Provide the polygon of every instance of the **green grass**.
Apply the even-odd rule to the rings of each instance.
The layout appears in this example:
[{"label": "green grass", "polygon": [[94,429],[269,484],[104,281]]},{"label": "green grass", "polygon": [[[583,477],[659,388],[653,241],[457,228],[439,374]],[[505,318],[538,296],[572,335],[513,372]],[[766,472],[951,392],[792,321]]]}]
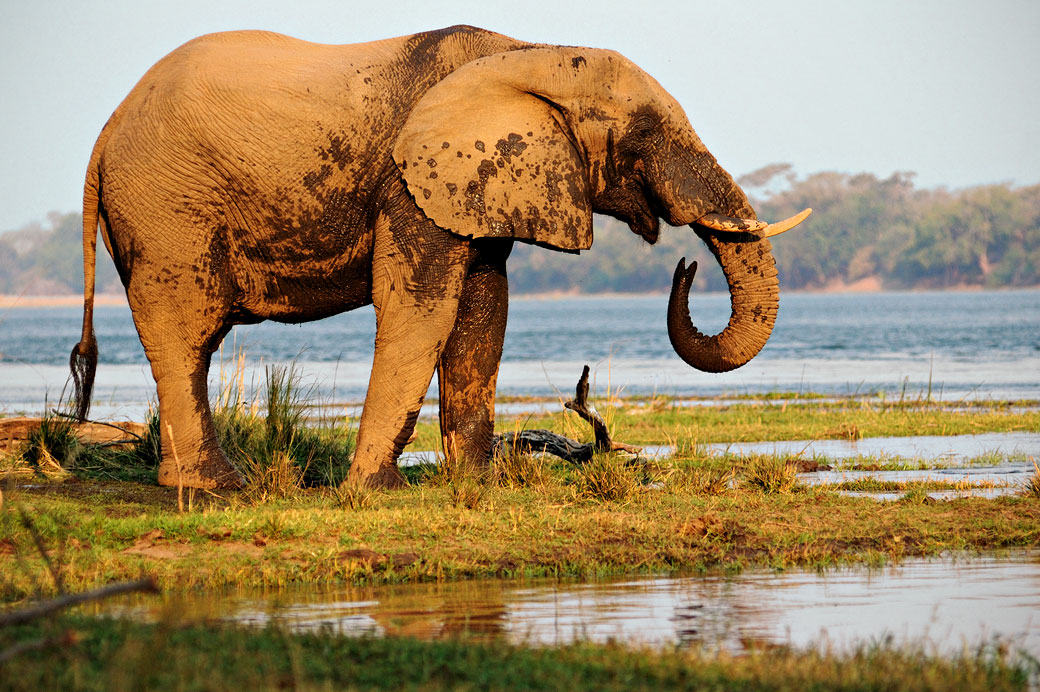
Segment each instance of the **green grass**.
[{"label": "green grass", "polygon": [[746,460],[746,467],[744,472],[745,482],[748,486],[766,493],[788,493],[798,485],[797,467],[786,458],[769,455],[755,455]]},{"label": "green grass", "polygon": [[[151,574],[165,591],[349,583],[386,583],[505,577],[585,578],[626,574],[733,572],[753,567],[821,569],[843,564],[877,565],[914,556],[1032,547],[1040,544],[1040,470],[1022,495],[992,499],[968,498],[937,502],[927,496],[937,481],[885,484],[870,480],[829,488],[798,485],[790,458],[770,456],[705,455],[702,442],[775,432],[804,440],[824,428],[839,436],[937,430],[1036,430],[1040,415],[1001,407],[953,412],[932,408],[818,403],[805,406],[753,402],[708,412],[673,409],[669,403],[609,409],[608,422],[619,440],[678,444],[673,459],[632,462],[619,455],[600,455],[579,467],[529,455],[494,460],[487,472],[441,463],[402,469],[412,485],[402,491],[378,492],[321,485],[344,474],[351,445],[350,433],[315,426],[292,371],[269,373],[263,405],[251,406],[231,396],[218,409],[226,447],[238,464],[257,462],[249,489],[220,496],[196,493],[182,512],[175,489],[155,487],[159,422],[154,416],[141,440],[127,448],[89,449],[68,436],[57,418],[35,440],[37,478],[11,471],[0,483],[0,600],[11,602],[54,593],[59,582],[71,591]],[[739,658],[700,652],[652,651],[584,643],[552,648],[461,640],[364,639],[166,622],[158,625],[63,617],[46,623],[0,631],[0,653],[17,642],[46,639],[62,642],[2,664],[0,689],[561,689],[1024,689],[1037,663],[994,648],[944,659],[919,648],[869,644],[848,655],[766,648]],[[579,439],[588,432],[568,413],[527,426],[549,427]],[[840,495],[838,488],[903,493],[895,504]],[[860,459],[842,463],[891,468],[928,466],[923,460]]]},{"label": "green grass", "polygon": [[[390,494],[320,485],[344,474],[352,440],[340,427],[325,433],[309,424],[305,401],[291,372],[269,372],[264,406],[244,406],[240,395],[225,396],[219,409],[225,430],[237,430],[225,448],[266,462],[250,472],[250,488],[221,495],[188,493],[187,511],[180,511],[176,490],[154,486],[157,420],[133,450],[106,450],[106,465],[86,453],[69,465],[74,476],[24,482],[25,474],[9,473],[0,518],[0,596],[12,600],[51,590],[32,536],[17,518],[23,508],[46,543],[59,553],[67,584],[85,588],[150,572],[170,589],[344,582],[389,582],[501,576],[584,576],[665,571],[738,570],[753,566],[826,566],[844,563],[877,563],[909,556],[1030,546],[1040,544],[1040,509],[1036,492],[993,499],[965,498],[938,503],[902,503],[880,506],[870,498],[841,496],[838,488],[918,494],[938,485],[862,483],[829,488],[797,485],[792,460],[765,454],[748,458],[702,454],[693,434],[676,435],[671,423],[706,422],[699,437],[742,436],[753,417],[757,426],[781,420],[783,406],[757,403],[727,406],[717,411],[679,410],[655,403],[652,411],[612,404],[607,421],[617,430],[642,430],[654,443],[678,442],[679,452],[671,459],[633,462],[617,455],[601,455],[581,467],[530,456],[495,460],[487,472],[451,468],[450,462],[403,469],[411,487]],[[825,425],[846,435],[891,424],[912,433],[955,425],[978,431],[1036,429],[1040,414],[997,405],[952,412],[931,407],[819,402],[804,410],[788,404],[787,432],[800,438]],[[575,438],[587,433],[587,426],[568,412],[548,421]],[[58,427],[45,433],[59,459],[63,438]],[[360,562],[349,557],[354,550],[369,551],[379,559]]]},{"label": "green grass", "polygon": [[[1040,429],[1040,410],[1033,401],[1016,407],[1006,402],[988,402],[984,405],[961,404],[956,407],[934,402],[918,402],[913,405],[888,403],[875,399],[848,399],[807,403],[789,403],[783,399],[729,402],[716,406],[683,407],[667,400],[649,402],[610,399],[596,403],[617,440],[632,444],[671,444],[691,449],[709,443],[803,440],[808,439],[853,439],[925,435],[944,436],[990,432],[1034,432]],[[573,413],[563,411],[549,415],[498,416],[497,430],[534,429],[542,428],[583,440],[591,437],[588,427]],[[422,421],[417,428],[417,438],[410,448],[417,450],[438,450],[441,443],[436,421]]]},{"label": "green grass", "polygon": [[[217,497],[197,493],[192,511],[179,512],[176,490],[134,483],[75,479],[7,484],[0,516],[0,598],[12,600],[55,591],[33,537],[20,518],[21,510],[33,519],[36,532],[53,553],[69,589],[88,588],[149,573],[167,590],[330,583],[381,583],[503,576],[578,577],[674,571],[740,570],[755,566],[824,568],[839,564],[877,564],[912,557],[1040,545],[1040,505],[1034,497],[966,498],[928,504],[880,504],[869,498],[843,496],[827,488],[796,486],[767,492],[751,487],[747,468],[732,469],[733,483],[718,466],[687,466],[625,467],[630,495],[608,498],[584,494],[572,480],[575,469],[560,465],[550,466],[551,481],[539,486],[505,487],[492,479],[476,480],[479,502],[461,500],[449,483],[427,480],[400,491],[368,493],[353,500],[330,488],[302,489],[289,498],[271,498],[258,504],[244,492]],[[376,559],[357,561],[358,550],[370,552]]]},{"label": "green grass", "polygon": [[1040,465],[1038,465],[1035,459],[1031,459],[1035,472],[1030,478],[1026,486],[1024,493],[1026,497],[1030,497],[1034,499],[1040,500]]},{"label": "green grass", "polygon": [[149,625],[117,620],[64,617],[59,620],[0,632],[0,651],[16,642],[55,640],[52,645],[20,655],[3,664],[0,687],[7,690],[233,690],[560,690],[582,691],[639,690],[946,690],[983,691],[1024,690],[1037,668],[1035,660],[993,646],[945,658],[926,652],[924,647],[895,648],[884,643],[866,645],[846,655],[786,648],[756,649],[742,656],[694,651],[657,651],[585,642],[550,648],[459,639],[424,641],[407,638],[351,638],[328,633],[293,634],[274,627],[256,629],[171,622]]}]

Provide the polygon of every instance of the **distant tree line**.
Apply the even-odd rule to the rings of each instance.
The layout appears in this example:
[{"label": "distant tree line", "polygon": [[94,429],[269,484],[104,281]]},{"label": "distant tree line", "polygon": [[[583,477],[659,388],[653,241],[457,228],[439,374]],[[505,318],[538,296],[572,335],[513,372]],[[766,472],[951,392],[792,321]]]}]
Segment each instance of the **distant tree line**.
[{"label": "distant tree line", "polygon": [[[784,289],[819,289],[861,283],[886,288],[1008,287],[1040,285],[1040,185],[1019,188],[1004,184],[958,190],[914,188],[912,174],[896,174],[883,180],[869,174],[819,173],[800,180],[787,164],[773,164],[738,180],[749,194],[761,218],[776,221],[811,205],[815,213],[800,227],[774,240],[773,246]],[[554,292],[667,292],[676,262],[684,256],[701,264],[694,290],[726,290],[725,280],[703,245],[689,229],[663,228],[658,245],[650,247],[618,221],[597,215],[594,247],[578,256],[517,244],[508,265],[513,293]],[[0,235],[0,293],[28,295],[78,293],[83,290],[81,215],[51,213],[46,226],[35,224]],[[114,267],[100,243],[97,285],[102,292],[122,291]]]},{"label": "distant tree line", "polygon": [[[748,192],[761,219],[780,220],[811,206],[815,212],[803,225],[772,241],[783,289],[818,289],[847,286],[864,280],[883,289],[1040,286],[1040,185],[1021,187],[999,184],[954,191],[943,189],[915,189],[911,174],[896,174],[883,180],[869,174],[820,173],[798,180],[787,164],[774,164],[741,178],[738,182]],[[622,223],[598,216],[594,247],[580,258],[517,245],[509,264],[511,286],[519,292],[577,291],[586,293],[609,292],[667,291],[676,262],[682,257],[700,262],[694,290],[726,290],[725,281],[713,258],[690,229],[663,228],[657,246],[647,246]]]},{"label": "distant tree line", "polygon": [[[50,212],[46,225],[34,223],[15,231],[10,231],[0,236],[0,294],[25,295],[63,295],[83,292],[82,217],[80,213],[66,213]],[[99,238],[96,284],[99,291],[112,293],[123,291],[114,266]]]}]

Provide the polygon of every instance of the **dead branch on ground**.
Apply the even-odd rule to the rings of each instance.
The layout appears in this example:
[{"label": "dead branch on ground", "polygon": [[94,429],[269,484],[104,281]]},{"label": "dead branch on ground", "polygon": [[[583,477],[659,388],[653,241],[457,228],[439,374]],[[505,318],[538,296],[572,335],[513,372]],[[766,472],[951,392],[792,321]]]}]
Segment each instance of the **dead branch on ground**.
[{"label": "dead branch on ground", "polygon": [[588,401],[589,387],[589,366],[585,364],[582,374],[577,383],[574,398],[564,403],[564,407],[573,411],[592,426],[594,435],[594,443],[580,443],[553,432],[541,429],[502,433],[495,436],[492,446],[492,457],[505,454],[528,453],[548,453],[572,463],[583,463],[590,460],[595,452],[622,451],[633,454],[639,454],[641,448],[613,441],[605,422],[593,405]]},{"label": "dead branch on ground", "polygon": [[148,578],[140,580],[110,584],[100,588],[77,593],[67,594],[45,601],[37,603],[22,609],[0,614],[0,628],[24,624],[50,615],[66,608],[83,603],[98,600],[125,593],[136,592],[159,593],[158,588],[153,578]]}]

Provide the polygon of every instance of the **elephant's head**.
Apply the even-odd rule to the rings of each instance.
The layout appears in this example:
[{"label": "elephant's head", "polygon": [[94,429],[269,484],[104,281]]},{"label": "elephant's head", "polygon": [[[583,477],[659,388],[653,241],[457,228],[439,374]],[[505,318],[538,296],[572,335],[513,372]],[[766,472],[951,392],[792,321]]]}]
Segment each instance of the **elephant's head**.
[{"label": "elephant's head", "polygon": [[771,333],[778,305],[778,280],[768,237],[798,224],[809,212],[772,226],[759,222],[743,191],[700,141],[680,106],[655,80],[619,54],[603,50],[538,46],[484,57],[463,66],[432,87],[411,110],[395,144],[394,157],[418,205],[439,226],[466,237],[508,237],[573,252],[592,246],[592,212],[608,214],[628,223],[633,231],[651,243],[657,241],[661,217],[674,226],[690,226],[719,260],[730,287],[732,311],[728,326],[718,335],[706,337],[693,326],[688,309],[688,292],[695,265],[688,272],[681,261],[676,271],[668,315],[669,333],[675,350],[688,364],[705,371],[721,372],[741,366],[759,352]]}]

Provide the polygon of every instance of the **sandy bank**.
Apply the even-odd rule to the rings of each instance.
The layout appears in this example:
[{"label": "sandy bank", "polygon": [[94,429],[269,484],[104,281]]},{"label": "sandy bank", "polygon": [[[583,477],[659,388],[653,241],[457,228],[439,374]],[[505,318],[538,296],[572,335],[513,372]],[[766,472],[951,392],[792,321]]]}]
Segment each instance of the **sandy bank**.
[{"label": "sandy bank", "polygon": [[[83,296],[78,294],[63,295],[28,296],[20,295],[0,295],[0,308],[27,308],[50,307],[74,307],[83,305]],[[102,306],[108,306],[113,305],[124,306],[128,303],[124,294],[97,294],[95,298],[95,305]]]}]

